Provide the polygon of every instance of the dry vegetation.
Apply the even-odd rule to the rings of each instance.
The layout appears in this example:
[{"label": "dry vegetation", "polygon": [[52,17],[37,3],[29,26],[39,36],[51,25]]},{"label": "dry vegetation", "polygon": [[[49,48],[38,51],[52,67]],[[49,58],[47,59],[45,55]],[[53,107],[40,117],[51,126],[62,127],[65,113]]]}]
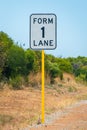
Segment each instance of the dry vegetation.
[{"label": "dry vegetation", "polygon": [[[8,87],[5,87],[5,89],[1,91],[0,92],[0,130],[19,130],[19,128],[22,128],[28,126],[26,125],[31,125],[38,122],[39,117],[41,118],[41,89],[40,83],[38,89],[36,88],[38,87],[28,87],[22,90],[9,90]],[[64,80],[62,81],[58,79],[55,79],[55,84],[53,85],[46,85],[45,92],[45,110],[46,114],[50,114],[55,111],[57,111],[60,109],[62,109],[78,101],[78,100],[87,99],[87,87],[85,86],[79,85],[81,84],[76,83],[73,76],[68,74],[64,74]],[[34,75],[33,76],[33,81],[30,81],[35,84]],[[37,80],[40,80],[39,76],[37,74]],[[32,75],[31,76],[32,78]]]}]

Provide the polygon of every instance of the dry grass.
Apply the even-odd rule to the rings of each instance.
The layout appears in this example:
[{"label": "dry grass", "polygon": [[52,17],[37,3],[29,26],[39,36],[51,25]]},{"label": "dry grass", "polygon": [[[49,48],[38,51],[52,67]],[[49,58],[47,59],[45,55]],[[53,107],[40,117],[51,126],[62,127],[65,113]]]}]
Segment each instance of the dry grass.
[{"label": "dry grass", "polygon": [[[7,89],[2,91],[0,91],[0,130],[17,130],[20,128],[26,127],[28,124],[32,125],[32,123],[37,123],[38,120],[41,115],[41,85],[39,83],[39,87],[40,89],[36,89],[31,87],[29,87],[23,90],[11,90]],[[74,103],[78,100],[82,99],[82,98],[87,97],[82,95],[87,95],[87,87],[82,86],[78,86],[78,84],[76,84],[74,79],[72,78],[68,83],[66,74],[64,78],[64,81],[59,81],[57,85],[53,86],[52,85],[50,90],[50,88],[46,88],[45,91],[45,108],[46,114],[49,114],[53,112],[57,111],[66,107],[67,106],[69,106]],[[38,83],[41,78],[40,79],[41,74],[39,74],[36,76],[37,78],[35,79],[35,76],[31,74],[29,78],[30,82],[37,82],[37,84],[35,87],[37,88]],[[77,91],[75,92],[69,92],[68,89],[71,86],[75,87]],[[80,98],[78,98],[79,96]],[[59,85],[60,84],[62,85]]]},{"label": "dry grass", "polygon": [[[27,90],[23,90],[15,91],[11,90],[0,92],[0,114],[5,115],[9,115],[10,117],[10,114],[13,119],[12,122],[11,122],[13,126],[17,125],[18,123],[21,128],[21,124],[22,125],[30,124],[35,121],[33,120],[36,120],[36,117],[37,119],[40,112],[41,114],[40,109],[40,104],[41,106],[40,101],[41,103],[40,91],[35,91],[31,89]],[[38,113],[37,111],[38,109]],[[7,122],[6,124],[8,124]]]},{"label": "dry grass", "polygon": [[40,72],[35,74],[33,73],[29,74],[28,78],[29,82],[29,85],[32,87],[39,87],[40,89],[41,81],[41,73]]}]

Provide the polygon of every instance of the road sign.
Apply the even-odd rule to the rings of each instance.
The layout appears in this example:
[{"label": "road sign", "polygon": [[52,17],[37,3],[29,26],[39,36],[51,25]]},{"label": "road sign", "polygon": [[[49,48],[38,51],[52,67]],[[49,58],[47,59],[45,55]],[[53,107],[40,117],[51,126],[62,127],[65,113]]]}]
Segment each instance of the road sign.
[{"label": "road sign", "polygon": [[55,14],[32,14],[30,17],[30,48],[34,50],[51,50],[56,48],[57,44],[57,18]]}]

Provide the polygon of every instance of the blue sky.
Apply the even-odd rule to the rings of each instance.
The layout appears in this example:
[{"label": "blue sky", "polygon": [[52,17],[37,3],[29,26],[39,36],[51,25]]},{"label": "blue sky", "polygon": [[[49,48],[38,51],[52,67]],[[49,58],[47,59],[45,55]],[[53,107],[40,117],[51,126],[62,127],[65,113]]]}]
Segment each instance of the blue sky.
[{"label": "blue sky", "polygon": [[15,42],[19,42],[19,44],[23,45],[24,43],[26,44],[25,48],[29,48],[29,16],[33,13],[55,13],[57,16],[57,40],[57,47],[55,50],[51,51],[46,51],[46,53],[48,53],[52,54],[56,56],[69,57],[76,57],[80,55],[81,56],[87,56],[87,0],[13,0],[15,1],[9,0],[0,0],[0,31],[3,31],[7,33]]}]

